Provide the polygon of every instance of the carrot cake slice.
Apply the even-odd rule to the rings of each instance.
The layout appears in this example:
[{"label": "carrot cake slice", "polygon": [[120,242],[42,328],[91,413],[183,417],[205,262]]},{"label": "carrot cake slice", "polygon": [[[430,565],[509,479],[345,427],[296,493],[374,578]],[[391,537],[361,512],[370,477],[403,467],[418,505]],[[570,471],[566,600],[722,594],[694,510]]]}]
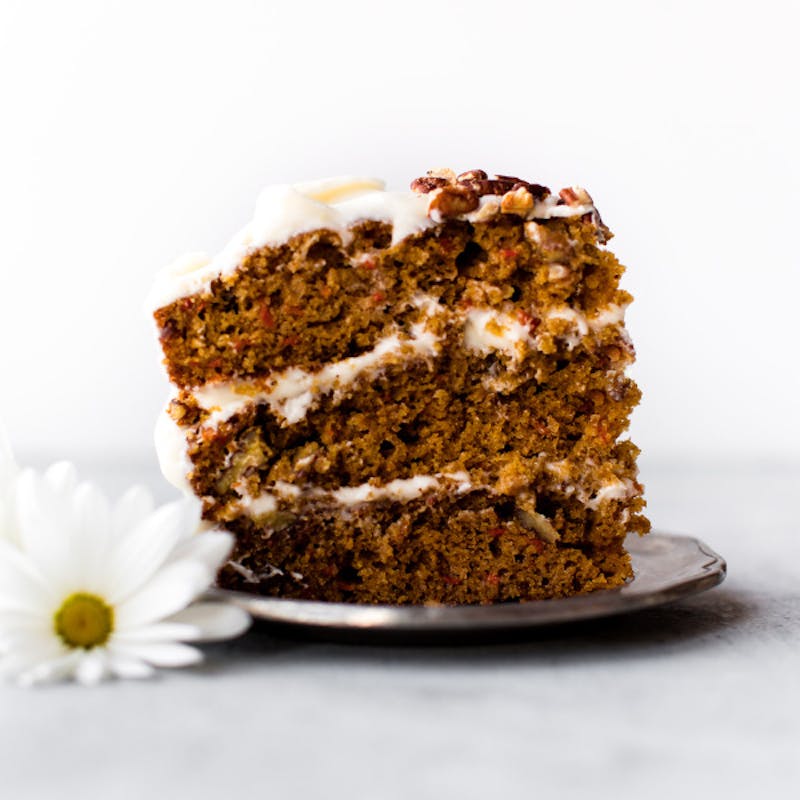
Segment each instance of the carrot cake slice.
[{"label": "carrot cake slice", "polygon": [[649,529],[636,465],[637,447],[623,436],[641,393],[625,372],[635,353],[622,321],[631,296],[618,285],[624,269],[605,245],[610,236],[586,190],[571,187],[554,194],[544,186],[509,176],[434,170],[412,182],[410,191],[388,192],[381,181],[351,177],[267,188],[258,201],[254,218],[215,259],[189,254],[161,273],[150,298],[173,394],[157,425],[157,449],[166,478],[202,499],[205,519],[234,532],[236,548],[218,581],[224,587],[275,596],[366,603],[481,603],[549,598],[620,586],[633,574],[623,539]]}]

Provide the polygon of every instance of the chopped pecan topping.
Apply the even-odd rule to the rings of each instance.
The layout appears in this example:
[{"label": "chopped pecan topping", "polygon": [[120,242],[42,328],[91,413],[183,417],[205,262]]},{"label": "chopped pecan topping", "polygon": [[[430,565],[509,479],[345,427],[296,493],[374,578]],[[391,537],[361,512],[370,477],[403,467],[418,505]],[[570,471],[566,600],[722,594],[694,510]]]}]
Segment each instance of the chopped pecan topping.
[{"label": "chopped pecan topping", "polygon": [[452,170],[445,169],[429,170],[426,176],[415,179],[411,184],[411,189],[419,193],[430,193],[436,189],[448,186],[459,186],[472,190],[479,198],[489,195],[494,195],[502,197],[511,192],[515,192],[520,189],[525,189],[532,197],[534,201],[539,201],[549,196],[550,190],[542,185],[528,182],[514,176],[498,175],[490,179],[485,171],[477,169],[464,172],[456,176]]},{"label": "chopped pecan topping", "polygon": [[479,205],[479,198],[477,193],[468,187],[460,185],[449,185],[431,192],[431,199],[428,206],[428,213],[434,220],[458,216],[475,210]]},{"label": "chopped pecan topping", "polygon": [[[417,193],[430,195],[428,203],[428,214],[437,221],[477,211],[477,215],[469,218],[473,222],[483,222],[501,213],[518,215],[528,220],[536,219],[541,209],[542,218],[547,219],[550,215],[547,211],[552,200],[539,210],[536,205],[547,200],[552,193],[548,187],[509,175],[497,175],[490,179],[485,171],[476,169],[456,174],[450,169],[435,169],[413,181],[410,188]],[[611,236],[593,205],[592,197],[582,187],[563,188],[558,194],[556,205],[569,206],[578,210],[582,206],[591,207],[590,211],[583,215],[583,221],[592,223],[596,228],[598,241],[602,244]],[[535,228],[528,235],[539,236]]]}]

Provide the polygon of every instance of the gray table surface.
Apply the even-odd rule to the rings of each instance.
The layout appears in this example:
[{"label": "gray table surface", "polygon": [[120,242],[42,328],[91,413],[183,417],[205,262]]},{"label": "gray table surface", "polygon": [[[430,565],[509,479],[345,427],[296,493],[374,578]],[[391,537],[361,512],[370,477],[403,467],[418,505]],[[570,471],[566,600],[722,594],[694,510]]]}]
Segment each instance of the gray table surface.
[{"label": "gray table surface", "polygon": [[[685,467],[644,464],[651,517],[658,528],[700,536],[729,560],[729,578],[720,588],[668,607],[574,627],[534,632],[515,642],[428,647],[366,646],[290,640],[258,627],[236,642],[207,647],[204,666],[164,674],[155,681],[108,684],[89,691],[69,684],[32,691],[0,686],[0,798],[214,798],[240,796],[287,798],[602,797],[794,797],[800,773],[800,530],[794,510],[800,496],[800,467],[750,462]],[[83,470],[114,491],[134,477],[168,495],[155,470],[96,465]]]}]

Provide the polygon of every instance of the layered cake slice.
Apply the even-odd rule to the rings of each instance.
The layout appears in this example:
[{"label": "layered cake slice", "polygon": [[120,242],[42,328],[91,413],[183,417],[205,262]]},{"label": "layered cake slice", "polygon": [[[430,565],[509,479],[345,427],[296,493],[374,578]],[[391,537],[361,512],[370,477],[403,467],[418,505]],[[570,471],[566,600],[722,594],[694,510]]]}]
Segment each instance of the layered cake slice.
[{"label": "layered cake slice", "polygon": [[164,474],[174,483],[202,499],[205,517],[235,533],[236,549],[218,579],[223,587],[285,597],[369,603],[477,603],[548,598],[619,586],[632,576],[623,541],[628,533],[648,531],[634,445],[622,437],[640,392],[624,371],[635,355],[622,320],[631,296],[618,286],[624,268],[604,246],[610,235],[587,192],[576,187],[553,194],[547,188],[513,177],[437,170],[412,182],[410,192],[387,192],[378,180],[349,178],[270,188],[261,195],[254,218],[215,259],[189,255],[161,273],[151,299],[174,395],[158,424],[157,445]]}]

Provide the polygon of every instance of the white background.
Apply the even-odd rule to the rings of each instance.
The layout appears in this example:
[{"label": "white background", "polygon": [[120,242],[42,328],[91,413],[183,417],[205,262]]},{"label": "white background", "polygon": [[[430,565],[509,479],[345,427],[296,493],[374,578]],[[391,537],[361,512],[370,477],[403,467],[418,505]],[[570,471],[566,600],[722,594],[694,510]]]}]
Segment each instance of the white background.
[{"label": "white background", "polygon": [[638,299],[627,315],[640,358],[634,373],[645,394],[632,433],[649,458],[677,463],[687,459],[796,460],[800,447],[797,309],[798,277],[799,66],[794,2],[674,2],[661,4],[590,2],[248,2],[3,2],[0,8],[0,383],[0,409],[18,452],[46,457],[152,459],[152,426],[168,389],[142,303],[157,269],[185,250],[216,250],[247,220],[259,189],[265,184],[345,173],[376,174],[399,188],[431,166],[478,167],[560,186],[585,184],[617,236],[611,245],[630,270],[625,280]]}]

